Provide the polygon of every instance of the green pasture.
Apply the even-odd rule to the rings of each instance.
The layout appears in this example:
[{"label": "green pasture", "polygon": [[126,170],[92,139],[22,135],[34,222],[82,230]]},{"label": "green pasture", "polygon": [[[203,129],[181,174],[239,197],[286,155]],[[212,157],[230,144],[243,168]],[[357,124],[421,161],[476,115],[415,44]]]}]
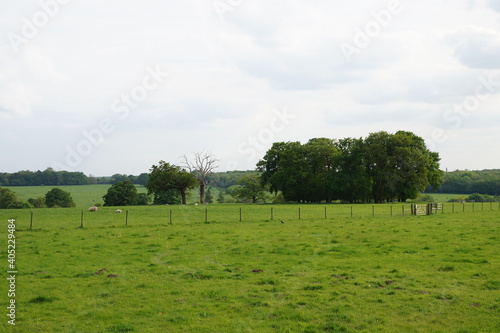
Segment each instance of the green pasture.
[{"label": "green pasture", "polygon": [[[83,208],[92,206],[98,203],[104,203],[102,198],[106,193],[111,185],[79,185],[77,186],[58,186],[63,190],[71,193],[73,199],[77,207]],[[15,192],[19,199],[26,201],[30,198],[37,198],[43,196],[55,186],[16,186],[12,187],[5,187]],[[461,197],[467,197],[467,195],[433,193],[429,194],[434,198],[435,202],[446,202],[450,199],[455,199]],[[194,189],[188,193],[188,203],[193,203],[199,201],[198,190]],[[220,189],[215,188],[211,188],[215,203]],[[137,189],[139,193],[147,193],[146,187],[137,185]],[[230,197],[228,195],[224,195],[226,199]]]},{"label": "green pasture", "polygon": [[[103,204],[103,197],[111,186],[106,184],[100,184],[98,185],[86,185],[64,186],[7,186],[5,187],[16,193],[17,197],[23,201],[26,201],[30,198],[44,197],[46,193],[55,187],[61,188],[63,190],[70,193],[77,207],[89,207],[99,203]],[[146,187],[137,185],[137,189],[139,193],[147,193]]]},{"label": "green pasture", "polygon": [[[81,229],[82,209],[0,210],[0,238],[6,249],[1,251],[0,264],[8,271],[6,248],[8,218],[16,218],[16,240],[16,327],[9,325],[5,314],[0,324],[0,332],[319,332],[498,332],[500,328],[500,265],[498,228],[500,213],[498,205],[457,205],[454,214],[447,205],[444,212],[431,216],[401,216],[406,205],[376,205],[373,218],[373,205],[223,205],[122,207],[123,214],[115,214],[115,208],[101,207],[98,212],[83,212],[84,225]],[[8,282],[2,278],[0,304],[6,315]],[[33,211],[33,227],[29,229]]]}]

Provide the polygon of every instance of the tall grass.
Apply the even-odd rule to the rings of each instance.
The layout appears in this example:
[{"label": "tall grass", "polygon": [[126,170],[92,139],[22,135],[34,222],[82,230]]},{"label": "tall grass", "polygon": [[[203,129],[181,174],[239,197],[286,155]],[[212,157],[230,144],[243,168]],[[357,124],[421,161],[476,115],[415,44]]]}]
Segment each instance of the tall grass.
[{"label": "tall grass", "polygon": [[[328,205],[325,219],[323,205],[301,205],[301,220],[296,205],[191,205],[187,206],[125,207],[129,212],[129,224],[125,227],[125,214],[115,214],[113,208],[105,207],[94,213],[84,212],[84,228],[80,228],[81,209],[35,209],[33,230],[29,230],[30,210],[0,210],[0,221],[17,218],[18,318],[15,332],[436,332],[497,332],[499,327],[500,257],[498,253],[499,210],[471,212],[470,206],[463,212],[423,216],[388,215],[389,205],[376,206],[376,215],[372,218],[372,205],[353,205],[354,213],[350,218],[351,205]],[[5,318],[0,323],[0,331],[12,331]],[[1,251],[0,262],[7,266],[7,251]],[[7,280],[1,279],[0,292],[7,293]],[[6,240],[7,228],[0,231],[0,238]],[[0,304],[5,310],[7,298],[1,298]],[[173,224],[169,224],[169,214],[172,209]],[[208,223],[204,222],[208,208]]]}]

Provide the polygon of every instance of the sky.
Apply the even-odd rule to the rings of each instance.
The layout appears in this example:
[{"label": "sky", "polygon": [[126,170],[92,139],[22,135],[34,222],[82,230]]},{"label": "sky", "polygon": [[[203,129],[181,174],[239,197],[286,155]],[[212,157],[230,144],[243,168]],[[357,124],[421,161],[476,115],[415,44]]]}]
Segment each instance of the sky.
[{"label": "sky", "polygon": [[500,0],[358,0],[182,0],[107,1],[85,0],[0,1],[0,172],[53,169],[83,172],[88,175],[107,176],[117,173],[137,175],[147,171],[161,160],[180,165],[185,154],[189,159],[197,152],[207,152],[218,159],[217,171],[252,170],[274,142],[289,141],[307,142],[311,138],[363,138],[374,132],[410,131],[425,139],[428,149],[440,153],[442,170],[476,170],[500,168]]}]

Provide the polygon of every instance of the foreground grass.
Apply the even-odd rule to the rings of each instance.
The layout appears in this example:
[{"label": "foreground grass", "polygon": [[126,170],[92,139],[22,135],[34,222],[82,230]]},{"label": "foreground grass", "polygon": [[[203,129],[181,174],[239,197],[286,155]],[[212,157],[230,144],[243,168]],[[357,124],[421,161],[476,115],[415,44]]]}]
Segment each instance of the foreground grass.
[{"label": "foreground grass", "polygon": [[[498,231],[499,211],[471,212],[418,217],[406,216],[370,216],[372,205],[358,206],[363,216],[350,217],[350,206],[336,205],[325,220],[322,206],[303,206],[301,221],[296,218],[298,206],[275,206],[273,221],[269,216],[269,206],[244,206],[244,222],[239,222],[239,215],[232,205],[221,205],[221,210],[204,224],[205,207],[130,207],[129,226],[124,225],[124,215],[105,208],[95,214],[85,213],[85,228],[78,228],[80,211],[76,209],[36,210],[34,229],[30,232],[28,211],[0,211],[0,221],[15,217],[18,221],[17,244],[17,332],[400,332],[495,332],[500,329],[499,312],[500,265],[498,251]],[[13,331],[5,317],[0,324],[0,331]],[[7,268],[7,257],[3,249],[0,262]],[[3,278],[0,287],[4,295],[9,288]],[[174,211],[174,224],[168,224],[170,208]],[[0,239],[7,240],[6,227],[0,230]],[[7,307],[6,297],[1,298],[1,307]]]}]

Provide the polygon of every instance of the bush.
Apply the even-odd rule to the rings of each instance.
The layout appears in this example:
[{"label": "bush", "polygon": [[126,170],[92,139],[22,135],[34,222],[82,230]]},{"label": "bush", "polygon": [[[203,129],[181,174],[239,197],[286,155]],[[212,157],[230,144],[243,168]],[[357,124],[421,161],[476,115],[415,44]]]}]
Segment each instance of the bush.
[{"label": "bush", "polygon": [[466,201],[471,202],[495,202],[495,198],[489,195],[483,195],[478,193],[474,193],[467,197]]},{"label": "bush", "polygon": [[35,199],[33,198],[28,199],[28,203],[34,208],[45,208],[47,207],[45,203],[45,197],[40,197]]},{"label": "bush", "polygon": [[123,181],[120,181],[112,185],[108,190],[107,194],[103,196],[104,206],[124,206],[137,205],[139,199],[136,187],[131,181],[127,180]]},{"label": "bush", "polygon": [[151,199],[150,196],[146,193],[140,193],[139,192],[138,197],[137,205],[149,205],[150,201],[151,203]]},{"label": "bush", "polygon": [[433,196],[428,194],[424,195],[419,196],[419,197],[417,201],[422,202],[427,202],[431,203],[436,201],[435,200]]},{"label": "bush", "polygon": [[59,207],[75,207],[75,203],[74,203],[70,193],[63,190],[59,188],[54,188],[48,192],[45,196],[45,202],[46,206],[51,208],[56,206]]},{"label": "bush", "polygon": [[275,204],[282,204],[286,203],[286,201],[283,194],[281,193],[280,193],[274,197],[272,203]]}]

